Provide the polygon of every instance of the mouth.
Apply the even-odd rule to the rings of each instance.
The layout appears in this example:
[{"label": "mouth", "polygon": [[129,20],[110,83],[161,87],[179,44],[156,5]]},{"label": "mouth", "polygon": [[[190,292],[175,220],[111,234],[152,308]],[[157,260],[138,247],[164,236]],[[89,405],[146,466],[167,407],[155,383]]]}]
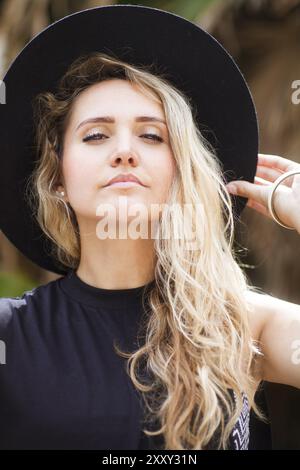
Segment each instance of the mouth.
[{"label": "mouth", "polygon": [[106,188],[110,187],[121,188],[129,188],[138,186],[143,187],[144,187],[143,185],[137,182],[133,181],[124,181],[120,182],[120,181],[118,182],[114,182],[103,187]]},{"label": "mouth", "polygon": [[[110,186],[123,187],[129,187],[138,185],[141,186],[145,186],[142,182],[135,174],[131,173],[120,173],[120,174],[109,180],[105,186],[104,187]],[[128,183],[135,183],[133,184],[126,184]]]}]

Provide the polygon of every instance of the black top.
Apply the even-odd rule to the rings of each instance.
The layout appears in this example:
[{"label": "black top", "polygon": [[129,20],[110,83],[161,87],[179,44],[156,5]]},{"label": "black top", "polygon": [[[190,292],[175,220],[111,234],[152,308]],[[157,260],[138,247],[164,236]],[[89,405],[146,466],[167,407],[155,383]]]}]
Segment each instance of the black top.
[{"label": "black top", "polygon": [[[153,285],[154,281],[144,286],[129,289],[113,290],[94,287],[82,281],[73,269],[67,276],[25,292],[21,297],[0,298],[0,449],[162,449],[163,443],[161,436],[149,437],[142,432],[145,406],[139,391],[137,391],[126,371],[127,359],[119,356],[113,346],[115,340],[121,350],[134,351],[144,342],[139,327],[143,321],[147,303],[147,294]],[[249,409],[245,399],[245,408],[231,436],[232,449],[247,448],[249,437]]]}]

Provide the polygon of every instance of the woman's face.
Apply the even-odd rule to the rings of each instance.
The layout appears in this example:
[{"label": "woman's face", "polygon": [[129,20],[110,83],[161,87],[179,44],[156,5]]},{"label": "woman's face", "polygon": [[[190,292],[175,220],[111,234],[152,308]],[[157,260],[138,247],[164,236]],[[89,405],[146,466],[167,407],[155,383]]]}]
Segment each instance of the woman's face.
[{"label": "woman's face", "polygon": [[[166,201],[175,170],[175,164],[169,141],[168,130],[166,124],[162,105],[146,96],[127,81],[119,79],[111,79],[91,86],[75,98],[71,116],[64,138],[64,148],[62,166],[64,181],[65,201],[69,202],[76,214],[79,225],[87,219],[96,220],[97,208],[103,204],[108,204],[116,210],[119,206],[119,197],[123,196],[128,208],[135,203],[142,204],[148,211],[148,221],[152,204],[161,204]],[[144,184],[128,187],[113,185],[106,186],[109,181],[121,173],[132,173]]]}]

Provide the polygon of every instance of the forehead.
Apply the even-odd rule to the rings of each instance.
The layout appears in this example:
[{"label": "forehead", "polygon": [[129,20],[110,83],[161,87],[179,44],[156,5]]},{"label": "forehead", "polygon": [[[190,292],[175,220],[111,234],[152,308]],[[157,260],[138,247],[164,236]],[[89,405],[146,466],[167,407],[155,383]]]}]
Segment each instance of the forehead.
[{"label": "forehead", "polygon": [[87,119],[94,115],[112,115],[117,119],[130,119],[134,116],[140,114],[154,114],[158,117],[165,118],[162,104],[158,98],[153,98],[147,95],[135,85],[127,81],[119,79],[111,79],[92,85],[77,96],[73,102],[72,111],[72,117],[71,121],[74,126],[80,120]]}]

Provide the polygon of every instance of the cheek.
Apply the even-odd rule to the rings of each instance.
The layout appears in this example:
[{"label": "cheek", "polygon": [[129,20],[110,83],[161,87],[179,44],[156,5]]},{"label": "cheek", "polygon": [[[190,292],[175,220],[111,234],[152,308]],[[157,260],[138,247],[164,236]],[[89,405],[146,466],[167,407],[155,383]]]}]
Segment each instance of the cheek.
[{"label": "cheek", "polygon": [[160,202],[164,202],[167,199],[170,187],[174,177],[176,168],[174,159],[172,155],[169,155],[168,158],[161,160],[159,164],[152,170],[152,174],[153,188],[156,194],[159,198]]},{"label": "cheek", "polygon": [[[79,192],[83,190],[86,191],[90,188],[90,190],[97,181],[97,177],[100,168],[96,168],[96,165],[93,165],[91,161],[87,164],[83,164],[83,159],[77,159],[73,154],[71,159],[70,157],[69,159],[67,154],[63,165],[64,178],[67,188],[68,192],[72,191],[73,192],[77,191]],[[100,181],[100,176],[99,174],[98,181]]]}]

